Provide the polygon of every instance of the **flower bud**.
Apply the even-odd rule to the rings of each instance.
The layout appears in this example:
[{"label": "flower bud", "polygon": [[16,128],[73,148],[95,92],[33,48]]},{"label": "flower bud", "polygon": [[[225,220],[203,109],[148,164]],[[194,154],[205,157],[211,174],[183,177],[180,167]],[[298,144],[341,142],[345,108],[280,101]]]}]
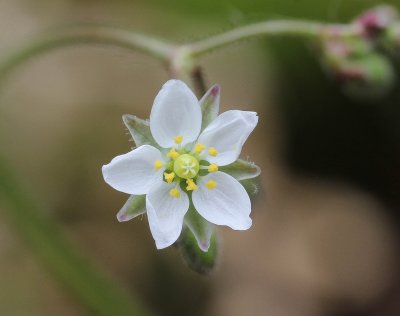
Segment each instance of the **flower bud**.
[{"label": "flower bud", "polygon": [[343,59],[356,58],[369,54],[373,49],[372,45],[368,42],[364,40],[360,39],[349,38],[331,37],[333,38],[325,38],[321,43],[321,54],[324,59],[326,63],[333,64],[340,63]]},{"label": "flower bud", "polygon": [[398,12],[394,7],[386,5],[382,5],[367,11],[354,20],[354,24],[358,25],[361,29],[364,36],[369,39],[375,39],[381,36],[384,31],[398,19]]},{"label": "flower bud", "polygon": [[368,99],[380,97],[387,93],[393,85],[395,77],[394,68],[388,58],[376,52],[376,49],[372,43],[362,38],[342,38],[333,36],[322,38],[320,43],[322,63],[325,69],[331,77],[341,85],[344,91],[352,97]]},{"label": "flower bud", "polygon": [[393,67],[390,61],[385,57],[379,54],[372,53],[361,58],[344,60],[335,71],[334,75],[336,80],[342,85],[344,91],[349,95],[358,99],[368,100],[381,97],[387,93],[393,86],[395,76]]}]

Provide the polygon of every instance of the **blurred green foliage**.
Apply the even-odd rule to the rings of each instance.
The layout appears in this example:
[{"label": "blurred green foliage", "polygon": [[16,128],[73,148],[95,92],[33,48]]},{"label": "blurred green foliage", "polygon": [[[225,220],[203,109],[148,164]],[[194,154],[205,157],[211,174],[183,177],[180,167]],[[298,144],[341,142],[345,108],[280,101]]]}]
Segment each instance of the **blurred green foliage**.
[{"label": "blurred green foliage", "polygon": [[240,0],[221,0],[217,1],[205,0],[199,0],[185,1],[175,0],[169,1],[155,0],[154,3],[158,6],[169,10],[173,9],[180,15],[188,15],[203,18],[216,18],[222,23],[228,21],[241,24],[245,23],[274,18],[289,18],[316,19],[331,22],[346,22],[364,10],[380,4],[384,3],[400,7],[399,1],[391,0],[385,2],[374,0],[359,1],[355,0],[329,0],[325,1],[317,0],[288,0],[284,1],[276,0],[256,0],[252,1]]}]

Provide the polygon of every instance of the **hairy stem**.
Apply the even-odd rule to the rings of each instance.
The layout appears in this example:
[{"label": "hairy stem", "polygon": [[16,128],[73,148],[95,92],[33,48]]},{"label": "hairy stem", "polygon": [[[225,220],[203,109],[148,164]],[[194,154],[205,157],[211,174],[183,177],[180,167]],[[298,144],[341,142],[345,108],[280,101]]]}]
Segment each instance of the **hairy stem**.
[{"label": "hairy stem", "polygon": [[341,36],[358,36],[360,31],[358,27],[353,25],[329,24],[308,21],[284,20],[275,20],[256,23],[233,29],[224,33],[195,42],[185,45],[191,52],[193,57],[198,57],[208,52],[245,39],[264,36],[294,36],[312,38],[322,35],[326,31],[330,30]]},{"label": "hairy stem", "polygon": [[192,43],[176,45],[163,40],[119,28],[102,25],[79,25],[61,28],[41,36],[13,53],[0,64],[0,78],[6,75],[18,65],[35,56],[57,48],[80,44],[99,44],[116,46],[143,53],[158,59],[166,64],[168,69],[178,73],[194,71],[201,56],[210,51],[215,50],[236,42],[246,39],[263,36],[295,36],[312,38],[323,35],[325,31],[341,36],[360,36],[360,30],[356,25],[330,24],[306,21],[286,20],[276,20],[256,23],[241,27]]},{"label": "hairy stem", "polygon": [[101,25],[78,25],[74,26],[66,27],[54,30],[35,39],[23,47],[13,53],[0,64],[0,77],[7,75],[7,73],[23,62],[35,56],[58,48],[80,44],[97,44],[108,45],[125,48],[131,50],[141,52],[165,62],[170,59],[174,46],[168,42],[130,31],[114,27]]},{"label": "hairy stem", "polygon": [[18,233],[53,274],[70,292],[76,296],[85,307],[95,315],[104,316],[144,316],[149,315],[141,305],[115,284],[103,276],[88,260],[81,250],[77,249],[76,245],[69,242],[61,232],[58,226],[36,203],[24,189],[22,189],[11,170],[0,157],[0,209],[14,225]]}]

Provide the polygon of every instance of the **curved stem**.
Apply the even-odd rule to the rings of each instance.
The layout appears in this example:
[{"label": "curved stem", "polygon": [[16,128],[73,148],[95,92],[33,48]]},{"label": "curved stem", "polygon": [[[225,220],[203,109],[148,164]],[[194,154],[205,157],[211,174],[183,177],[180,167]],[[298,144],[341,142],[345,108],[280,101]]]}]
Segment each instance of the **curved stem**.
[{"label": "curved stem", "polygon": [[40,37],[14,53],[0,64],[0,79],[11,70],[23,62],[36,55],[61,47],[79,44],[106,44],[141,52],[165,62],[168,67],[182,73],[182,69],[174,69],[183,67],[187,73],[196,68],[199,57],[208,52],[242,40],[259,36],[298,36],[310,38],[320,36],[327,32],[343,37],[360,35],[360,30],[356,25],[334,24],[295,20],[276,20],[252,24],[234,29],[221,34],[192,43],[177,45],[156,38],[115,27],[100,25],[80,25],[59,29]]},{"label": "curved stem", "polygon": [[191,51],[193,57],[198,57],[208,52],[242,40],[259,36],[280,36],[284,35],[289,36],[314,37],[322,35],[326,31],[331,31],[341,36],[356,36],[360,34],[360,31],[358,27],[354,25],[328,24],[315,22],[297,20],[277,20],[273,21],[269,21],[252,24],[234,29],[218,35],[195,42],[186,45],[187,49]]},{"label": "curved stem", "polygon": [[111,45],[145,53],[162,61],[168,61],[175,48],[173,45],[165,41],[137,33],[115,27],[100,25],[78,25],[54,30],[50,33],[41,36],[12,54],[0,64],[0,77],[2,77],[18,65],[36,55],[58,48],[79,44],[104,44]]}]

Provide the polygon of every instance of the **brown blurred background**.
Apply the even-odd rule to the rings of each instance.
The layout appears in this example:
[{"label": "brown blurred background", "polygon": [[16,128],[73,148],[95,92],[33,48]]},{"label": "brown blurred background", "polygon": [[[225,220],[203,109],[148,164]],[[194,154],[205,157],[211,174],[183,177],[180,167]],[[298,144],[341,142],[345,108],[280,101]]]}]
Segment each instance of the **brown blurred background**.
[{"label": "brown blurred background", "polygon": [[[96,264],[159,315],[260,315],[283,316],[354,315],[399,315],[398,239],[399,235],[398,214],[400,202],[400,85],[387,96],[367,104],[350,98],[325,76],[308,42],[289,39],[259,40],[234,45],[209,55],[202,62],[207,84],[219,83],[222,87],[222,111],[233,108],[258,111],[261,121],[244,148],[243,156],[255,161],[263,170],[258,198],[254,201],[252,229],[242,233],[219,228],[221,251],[217,268],[210,276],[200,276],[186,268],[176,248],[156,251],[145,217],[123,224],[116,222],[115,215],[128,197],[107,186],[102,179],[101,165],[132,147],[121,119],[122,114],[129,113],[148,118],[154,96],[168,76],[162,66],[148,57],[118,49],[99,46],[81,46],[57,51],[34,59],[15,70],[0,87],[0,150],[10,161],[23,183],[61,225],[71,240],[80,245]],[[180,42],[193,40],[223,31],[235,26],[271,18],[304,18],[330,22],[347,21],[365,9],[381,2],[356,0],[250,1],[156,1],[2,0],[0,4],[0,58],[42,31],[60,25],[78,22],[107,22]],[[30,249],[21,241],[6,217],[0,212],[0,315],[13,316],[60,315],[79,316],[90,315],[48,272]]]}]

